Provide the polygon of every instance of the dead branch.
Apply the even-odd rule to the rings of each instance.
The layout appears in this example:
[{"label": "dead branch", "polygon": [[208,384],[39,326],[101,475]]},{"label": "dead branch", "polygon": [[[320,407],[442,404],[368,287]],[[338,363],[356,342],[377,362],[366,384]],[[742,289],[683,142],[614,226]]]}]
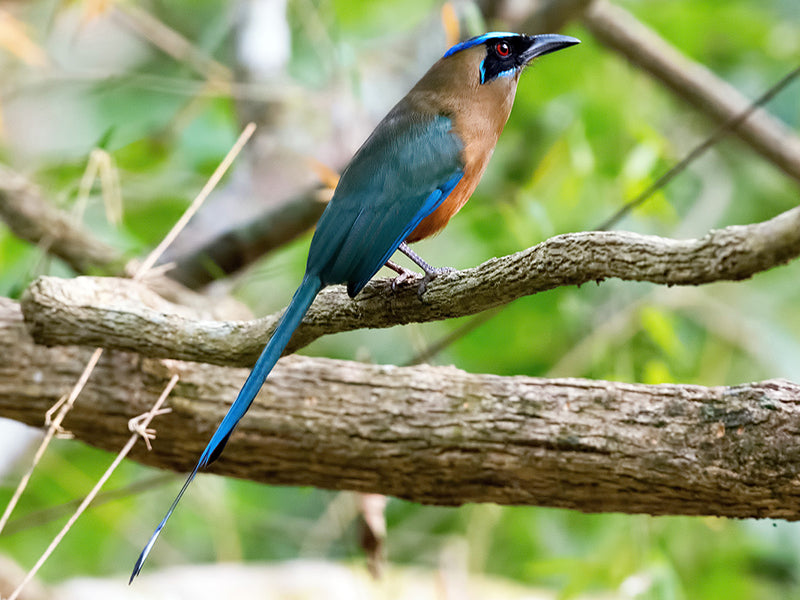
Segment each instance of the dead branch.
[{"label": "dead branch", "polygon": [[[392,291],[388,280],[373,281],[352,301],[339,285],[322,291],[290,342],[289,353],[324,335],[363,328],[382,328],[414,322],[426,322],[471,315],[525,296],[558,287],[617,278],[629,281],[645,281],[665,285],[697,285],[726,280],[740,280],[794,259],[800,254],[800,207],[795,208],[762,223],[718,229],[699,239],[676,240],[625,232],[587,232],[560,235],[516,254],[490,260],[476,267],[443,276],[431,283],[422,301],[417,297],[417,285],[413,280]],[[88,345],[131,351],[150,357],[164,357],[235,366],[251,366],[270,337],[280,315],[272,315],[253,321],[228,322],[200,321],[189,311],[169,303],[131,281],[95,278],[62,279],[42,276],[29,287],[23,298],[23,312],[35,341],[48,345]]]},{"label": "dead branch", "polygon": [[[41,245],[45,251],[63,260],[78,273],[99,273],[109,275],[131,275],[138,269],[136,261],[127,262],[122,253],[101,241],[65,212],[57,208],[42,195],[40,189],[20,174],[0,164],[0,217],[17,237],[31,243]],[[157,272],[146,276],[146,285],[168,300],[184,307],[190,307],[190,313],[196,318],[239,319],[251,316],[250,310],[231,298],[216,298],[210,299],[183,286],[177,282]]]},{"label": "dead branch", "polygon": [[258,216],[215,237],[204,244],[200,249],[175,258],[175,265],[168,273],[169,277],[192,289],[197,289],[212,282],[221,275],[229,275],[252,263],[261,256],[292,241],[315,225],[331,196],[330,191],[311,188],[275,206],[271,206]]},{"label": "dead branch", "polygon": [[41,244],[50,253],[62,259],[77,272],[84,273],[92,271],[106,274],[121,273],[125,261],[118,251],[96,238],[67,214],[45,200],[41,195],[41,191],[22,176],[5,167],[0,164],[0,217],[18,237],[34,244]]},{"label": "dead branch", "polygon": [[[548,505],[588,511],[664,514],[708,514],[742,517],[800,518],[800,433],[800,386],[784,380],[725,387],[674,385],[651,386],[576,379],[544,379],[469,374],[453,368],[423,366],[406,368],[291,356],[280,361],[213,471],[272,484],[302,485],[380,493],[426,503],[452,505],[473,502]],[[184,471],[191,467],[247,374],[245,370],[139,357],[121,352],[107,352],[64,425],[84,442],[116,452],[128,437],[127,420],[147,409],[175,372],[181,380],[170,399],[173,412],[154,422],[159,431],[152,453],[138,446],[134,458],[151,465]],[[47,410],[83,369],[89,350],[75,347],[44,348],[33,343],[26,331],[18,304],[0,300],[0,416],[37,426]]]}]

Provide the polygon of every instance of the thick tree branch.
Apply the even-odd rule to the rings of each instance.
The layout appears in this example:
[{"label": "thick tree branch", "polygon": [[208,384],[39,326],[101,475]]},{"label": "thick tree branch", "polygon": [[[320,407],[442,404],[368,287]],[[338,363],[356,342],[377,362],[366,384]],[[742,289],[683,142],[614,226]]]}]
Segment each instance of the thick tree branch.
[{"label": "thick tree branch", "polygon": [[[770,381],[732,387],[652,386],[572,379],[553,380],[469,374],[456,369],[428,366],[405,368],[290,356],[280,361],[213,471],[263,482],[382,493],[425,503],[450,505],[472,502],[548,505],[588,511],[641,512],[655,514],[711,514],[738,517],[800,518],[800,386],[786,381]],[[244,370],[144,358],[114,351],[104,357],[65,424],[81,441],[115,452],[128,437],[127,419],[147,409],[175,371],[182,379],[169,401],[174,411],[155,422],[159,433],[152,453],[139,446],[133,457],[154,466],[183,470],[190,468],[246,375]],[[33,344],[26,332],[18,304],[0,299],[0,351],[5,358],[0,368],[0,416],[40,425],[46,409],[74,383],[90,351],[74,347],[49,349]]]},{"label": "thick tree branch", "polygon": [[[431,283],[422,301],[418,298],[414,280],[392,291],[387,280],[374,281],[352,301],[339,285],[320,294],[290,343],[289,353],[323,335],[362,328],[382,328],[414,322],[427,322],[474,314],[528,295],[566,285],[576,285],[611,278],[671,285],[696,285],[725,280],[740,280],[800,256],[800,206],[765,222],[712,231],[701,239],[675,240],[626,232],[595,232],[564,234],[513,255],[492,259],[477,267],[443,276]],[[164,357],[239,366],[251,366],[274,330],[279,314],[247,322],[198,321],[185,309],[180,309],[127,280],[81,278],[66,280],[45,276],[32,283],[23,299],[23,311],[36,342],[48,345],[90,345],[132,351],[151,357]]]}]

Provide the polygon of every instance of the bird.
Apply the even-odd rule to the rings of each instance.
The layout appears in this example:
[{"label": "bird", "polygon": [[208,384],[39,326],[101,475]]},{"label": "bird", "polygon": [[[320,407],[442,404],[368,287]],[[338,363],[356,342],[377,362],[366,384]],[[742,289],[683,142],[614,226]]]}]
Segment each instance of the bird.
[{"label": "bird", "polygon": [[137,576],[163,528],[196,474],[219,457],[238,422],[245,414],[318,293],[324,286],[346,284],[349,296],[354,298],[384,264],[398,273],[395,284],[416,275],[390,260],[398,249],[425,271],[417,291],[421,296],[429,282],[449,269],[432,267],[407,245],[438,233],[468,200],[481,178],[509,116],[522,70],[536,58],[581,43],[577,38],[555,34],[528,35],[509,32],[490,32],[453,45],[389,112],[355,154],[342,173],[331,200],[319,220],[310,245],[305,275],[272,335],[242,387],[162,521],[158,525],[135,564],[130,582]]}]

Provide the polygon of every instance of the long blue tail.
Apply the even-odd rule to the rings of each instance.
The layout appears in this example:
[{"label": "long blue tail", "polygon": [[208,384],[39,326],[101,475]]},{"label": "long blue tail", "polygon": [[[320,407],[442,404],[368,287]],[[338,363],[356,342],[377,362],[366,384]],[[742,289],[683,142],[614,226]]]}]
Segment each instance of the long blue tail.
[{"label": "long blue tail", "polygon": [[190,474],[164,517],[143,549],[134,567],[129,583],[138,575],[157,538],[188,487],[195,477],[200,468],[204,468],[219,457],[236,425],[245,414],[300,323],[322,286],[319,277],[306,274],[271,338],[259,358],[240,391],[236,399],[218,427],[193,470]]}]

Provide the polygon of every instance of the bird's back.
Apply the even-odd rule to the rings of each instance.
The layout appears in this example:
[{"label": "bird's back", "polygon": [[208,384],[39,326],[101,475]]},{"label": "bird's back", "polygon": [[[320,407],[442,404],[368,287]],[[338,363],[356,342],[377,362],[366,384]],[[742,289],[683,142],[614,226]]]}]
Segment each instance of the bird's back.
[{"label": "bird's back", "polygon": [[307,271],[319,274],[323,284],[347,283],[349,295],[354,296],[379,269],[419,222],[436,209],[463,177],[462,144],[453,133],[452,122],[447,116],[427,114],[410,110],[404,98],[387,116],[359,150],[342,176],[333,197],[318,224],[309,252]]}]

